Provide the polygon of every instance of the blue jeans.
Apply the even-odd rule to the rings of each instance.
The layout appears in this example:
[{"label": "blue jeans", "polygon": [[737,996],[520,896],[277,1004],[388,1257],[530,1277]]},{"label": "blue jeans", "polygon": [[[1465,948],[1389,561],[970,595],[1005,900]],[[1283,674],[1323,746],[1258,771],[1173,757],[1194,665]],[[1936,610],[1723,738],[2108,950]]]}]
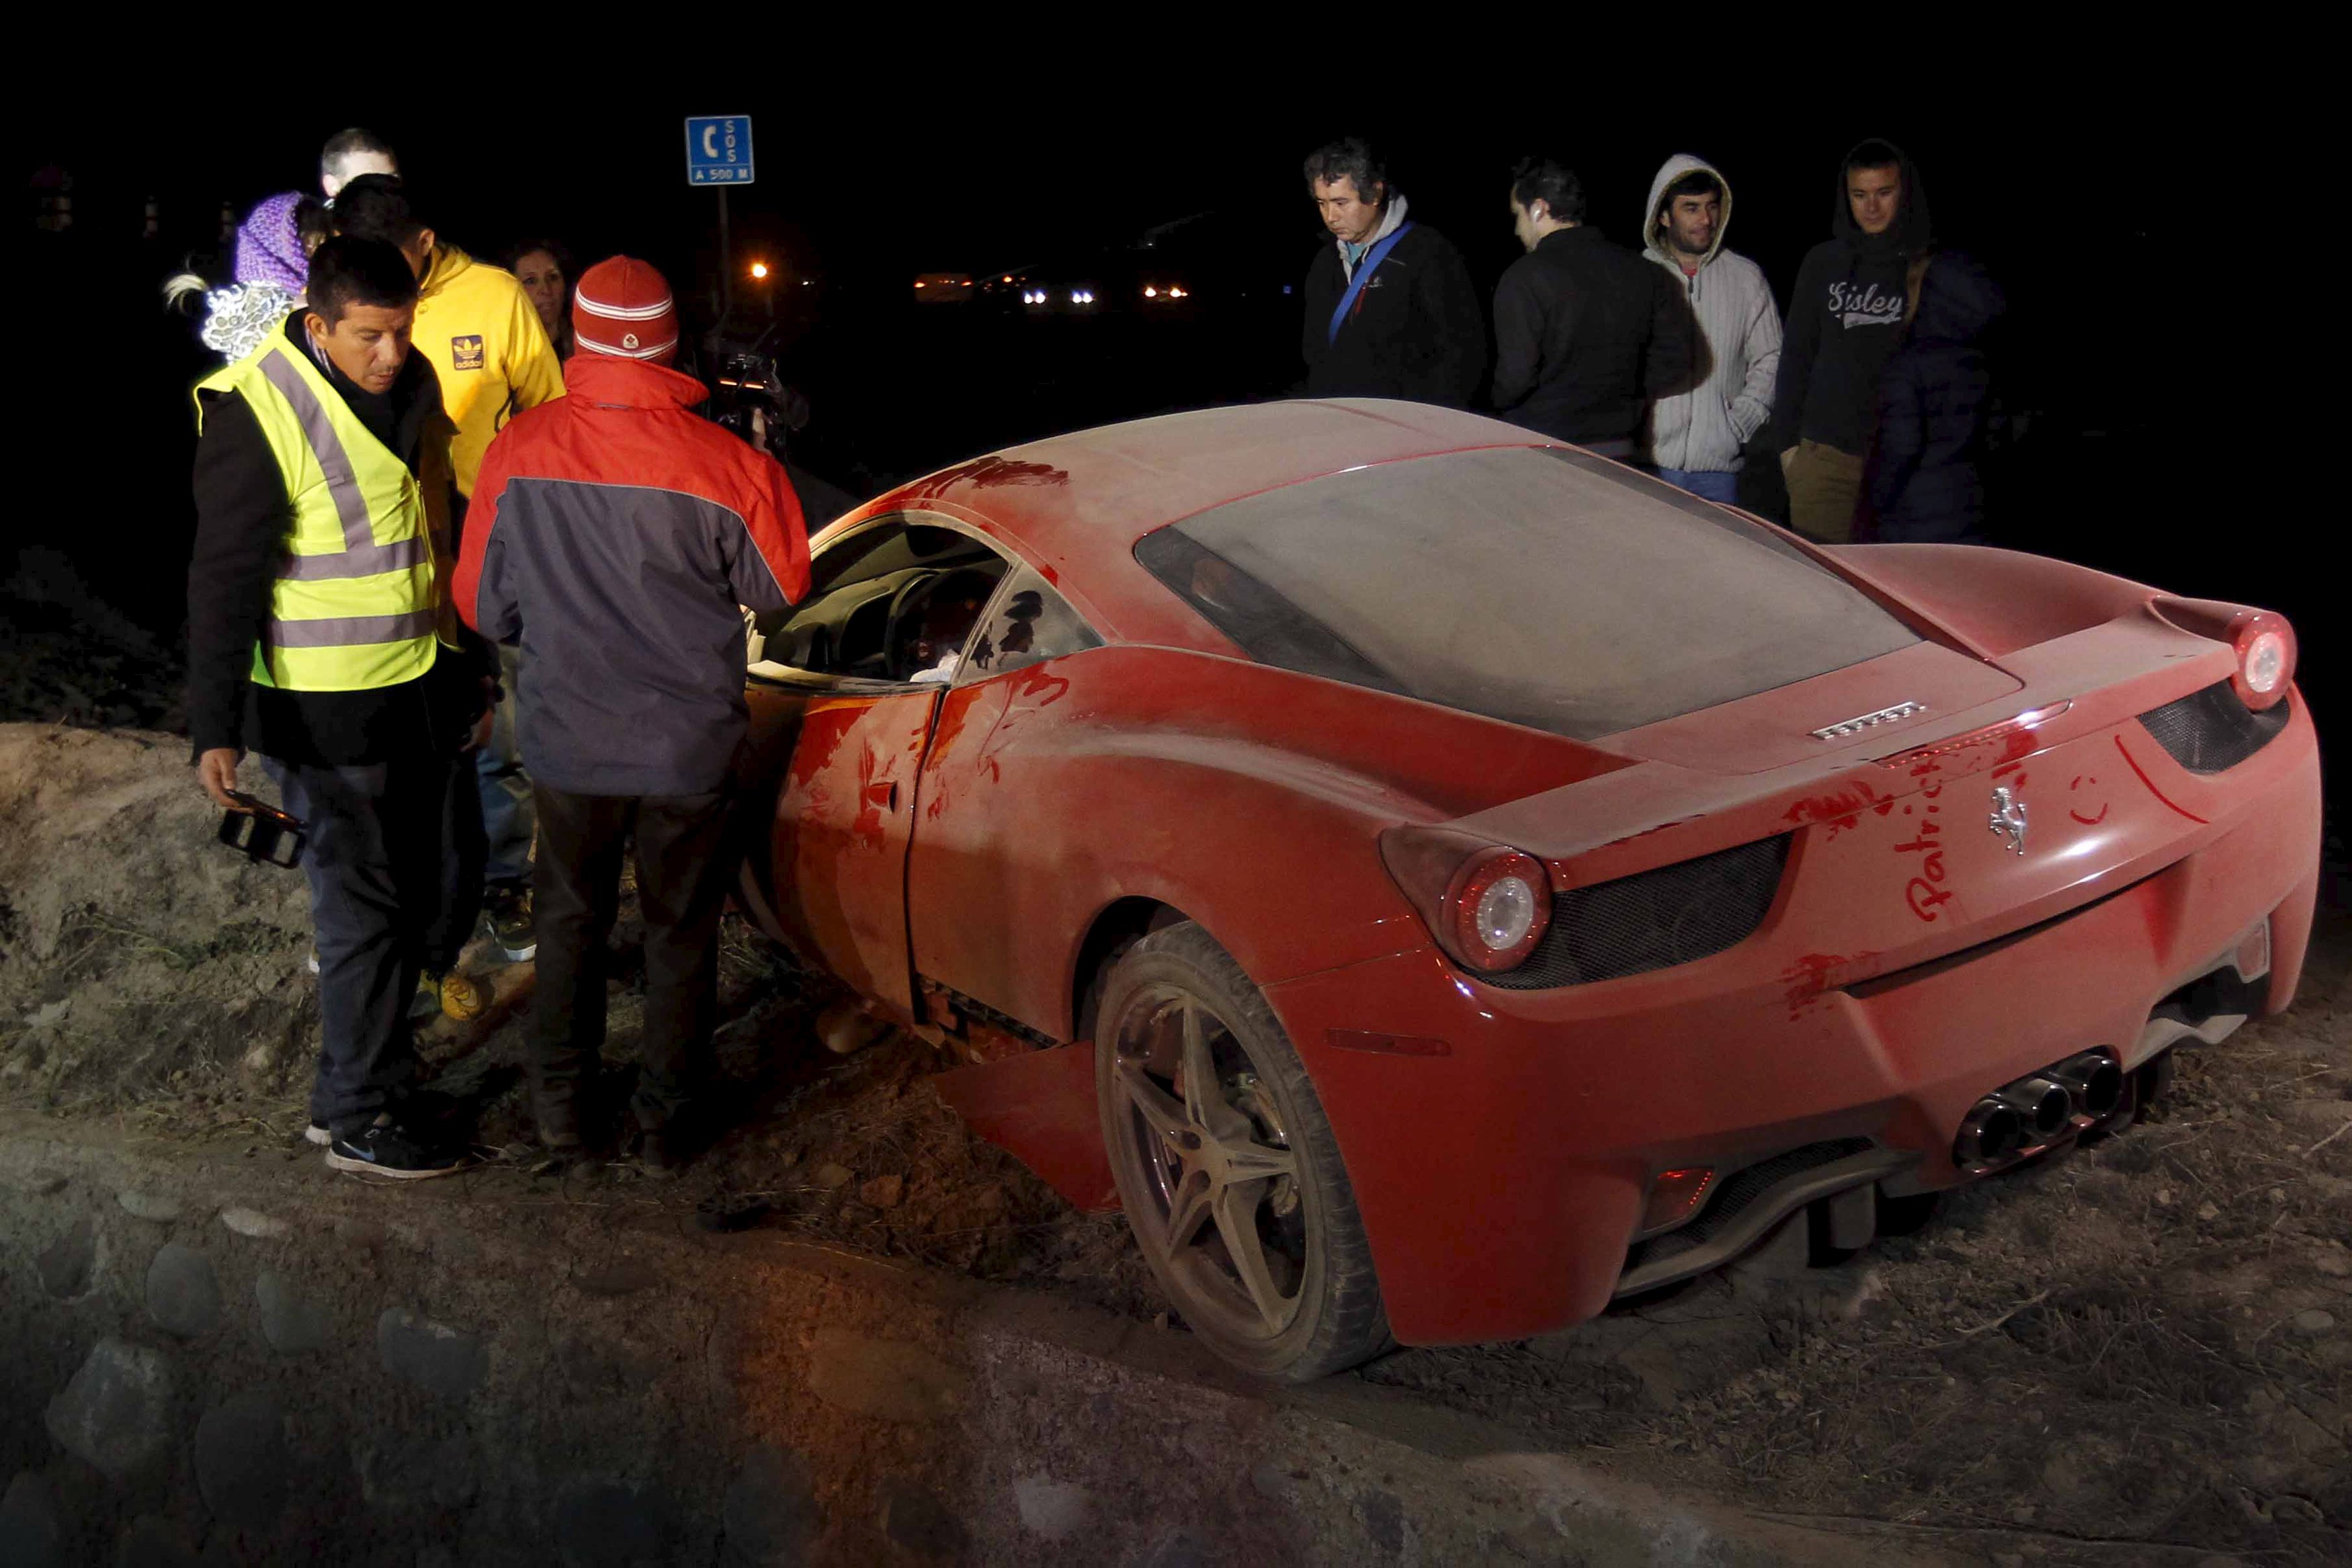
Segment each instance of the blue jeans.
[{"label": "blue jeans", "polygon": [[515,647],[499,648],[505,696],[497,706],[490,740],[474,757],[487,850],[482,873],[486,886],[527,886],[531,874],[530,857],[536,825],[531,783],[523,767],[517,721],[520,653]]},{"label": "blue jeans", "polygon": [[1738,505],[1737,473],[1729,471],[1698,471],[1676,470],[1660,467],[1654,470],[1657,477],[1679,488],[1710,501],[1727,505]]}]

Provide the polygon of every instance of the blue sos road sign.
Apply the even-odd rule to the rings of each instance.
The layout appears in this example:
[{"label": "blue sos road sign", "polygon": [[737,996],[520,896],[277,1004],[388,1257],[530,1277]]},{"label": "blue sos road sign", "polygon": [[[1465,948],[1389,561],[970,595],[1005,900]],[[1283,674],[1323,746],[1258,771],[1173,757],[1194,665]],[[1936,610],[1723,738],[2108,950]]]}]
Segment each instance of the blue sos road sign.
[{"label": "blue sos road sign", "polygon": [[747,116],[692,117],[686,119],[687,164],[690,185],[732,185],[751,183],[754,178],[751,119]]}]

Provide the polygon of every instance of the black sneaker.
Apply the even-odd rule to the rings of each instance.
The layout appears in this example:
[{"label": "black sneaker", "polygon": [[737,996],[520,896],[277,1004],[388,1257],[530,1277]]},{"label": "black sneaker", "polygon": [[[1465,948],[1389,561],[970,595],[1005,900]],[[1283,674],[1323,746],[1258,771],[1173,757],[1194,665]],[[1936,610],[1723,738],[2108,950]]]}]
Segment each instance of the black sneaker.
[{"label": "black sneaker", "polygon": [[[440,1120],[447,1118],[457,1109],[458,1102],[445,1092],[428,1088],[395,1090],[391,1096],[394,1103],[404,1107],[409,1119]],[[331,1134],[326,1123],[315,1119],[310,1122],[303,1134],[307,1143],[327,1148],[332,1142]]]},{"label": "black sneaker", "polygon": [[325,1162],[332,1169],[372,1174],[395,1179],[425,1179],[452,1175],[473,1163],[472,1155],[461,1148],[428,1142],[403,1128],[385,1114],[360,1132],[331,1139]]},{"label": "black sneaker", "polygon": [[488,890],[484,921],[499,948],[509,963],[523,963],[535,958],[537,946],[531,896],[528,887],[503,886]]}]

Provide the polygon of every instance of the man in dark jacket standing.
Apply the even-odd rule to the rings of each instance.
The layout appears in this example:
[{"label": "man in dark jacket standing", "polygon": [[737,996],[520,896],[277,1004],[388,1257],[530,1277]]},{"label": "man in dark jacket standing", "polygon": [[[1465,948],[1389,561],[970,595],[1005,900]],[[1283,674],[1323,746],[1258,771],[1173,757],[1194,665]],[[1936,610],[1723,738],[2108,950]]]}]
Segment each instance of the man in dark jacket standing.
[{"label": "man in dark jacket standing", "polygon": [[[449,426],[431,366],[409,347],[417,287],[399,250],[376,242],[337,237],[310,257],[307,308],[295,310],[247,356],[200,382],[194,486],[198,522],[190,570],[189,718],[201,784],[217,805],[238,811],[237,769],[247,748],[259,753],[288,811],[307,823],[306,872],[320,979],[321,1049],[310,1097],[311,1134],[331,1167],[406,1179],[443,1176],[467,1164],[467,1155],[412,1116],[407,1089],[418,1071],[408,1007],[434,952],[454,955],[474,920],[481,845],[465,756],[485,737],[493,663],[462,649],[448,603]],[[454,861],[459,886],[443,882]]]},{"label": "man in dark jacket standing", "polygon": [[662,276],[645,262],[616,256],[587,270],[574,292],[575,355],[563,368],[569,395],[519,413],[489,445],[473,496],[456,586],[459,612],[488,637],[520,643],[532,677],[521,691],[520,736],[536,800],[540,838],[534,888],[540,945],[531,1093],[541,1141],[554,1150],[581,1145],[580,1090],[604,1041],[605,941],[616,916],[621,853],[633,831],[648,983],[635,1110],[642,1165],[657,1175],[674,1171],[682,1155],[677,1121],[707,1054],[715,1020],[717,930],[730,869],[721,852],[732,761],[746,731],[744,608],[776,611],[807,592],[809,559],[800,505],[776,460],[689,412],[708,395],[701,383],[669,368],[679,337],[675,305]]},{"label": "man in dark jacket standing", "polygon": [[1834,544],[1853,538],[1877,380],[1903,329],[1909,273],[1931,254],[1932,236],[1927,199],[1916,171],[1895,145],[1874,138],[1857,144],[1841,163],[1831,239],[1812,248],[1801,264],[1791,296],[1775,396],[1772,427],[1788,485],[1792,527],[1809,538]]},{"label": "man in dark jacket standing", "polygon": [[1514,171],[1509,198],[1516,235],[1528,254],[1506,269],[1496,294],[1497,358],[1492,397],[1503,418],[1608,457],[1631,458],[1647,401],[1687,390],[1694,379],[1695,328],[1688,307],[1663,273],[1584,223],[1585,198],[1577,174],[1551,159],[1526,159]]},{"label": "man in dark jacket standing", "polygon": [[1981,475],[1990,379],[1979,340],[2006,307],[2002,292],[1977,262],[1965,256],[1947,251],[1925,268],[1911,325],[1880,376],[1875,425],[1867,467],[1868,537],[1889,542],[1984,542]]},{"label": "man in dark jacket standing", "polygon": [[1350,137],[1319,149],[1306,160],[1305,176],[1333,245],[1318,253],[1306,276],[1302,348],[1307,369],[1306,393],[1311,397],[1384,397],[1466,408],[1486,367],[1486,328],[1475,290],[1459,250],[1435,231],[1408,218],[1405,195],[1392,189],[1381,162],[1363,140]]}]

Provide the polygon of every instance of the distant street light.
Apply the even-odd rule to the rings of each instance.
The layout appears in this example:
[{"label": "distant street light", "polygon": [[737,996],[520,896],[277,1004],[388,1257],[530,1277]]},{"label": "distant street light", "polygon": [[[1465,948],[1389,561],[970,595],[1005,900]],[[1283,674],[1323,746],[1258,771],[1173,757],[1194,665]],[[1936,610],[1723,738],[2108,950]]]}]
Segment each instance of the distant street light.
[{"label": "distant street light", "polygon": [[764,279],[770,275],[770,269],[764,262],[754,261],[750,268],[751,276],[755,279]]}]

